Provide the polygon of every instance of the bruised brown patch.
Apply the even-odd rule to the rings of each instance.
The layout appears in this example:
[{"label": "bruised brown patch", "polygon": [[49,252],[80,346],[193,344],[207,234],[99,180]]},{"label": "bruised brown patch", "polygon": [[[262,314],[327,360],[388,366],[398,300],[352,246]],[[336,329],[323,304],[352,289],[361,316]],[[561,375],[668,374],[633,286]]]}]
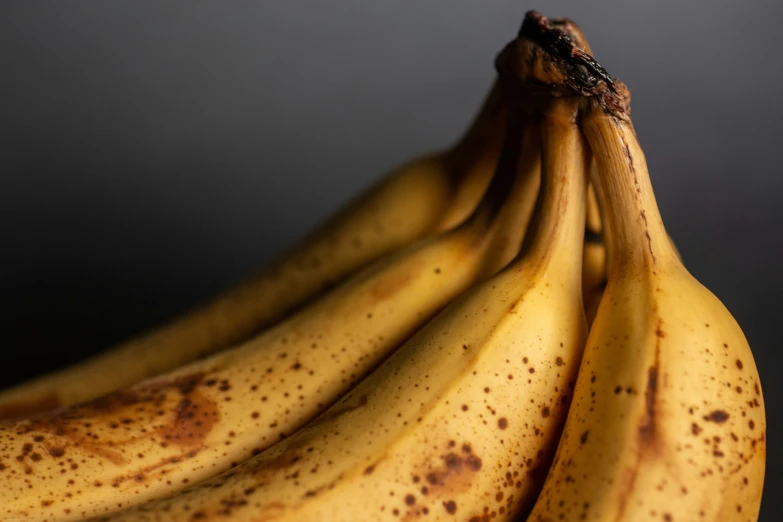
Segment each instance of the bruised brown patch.
[{"label": "bruised brown patch", "polygon": [[640,435],[643,441],[650,442],[655,437],[656,419],[656,398],[658,382],[658,369],[656,365],[648,369],[648,378],[645,396],[645,416],[639,428]]},{"label": "bruised brown patch", "polygon": [[48,447],[47,450],[50,456],[57,458],[62,457],[65,453],[64,449],[59,447]]},{"label": "bruised brown patch", "polygon": [[655,330],[656,341],[653,365],[648,368],[648,375],[645,393],[645,411],[639,426],[638,433],[639,451],[638,449],[636,460],[630,469],[625,470],[625,476],[622,481],[622,489],[619,495],[618,520],[622,518],[629,499],[634,489],[637,476],[642,462],[649,452],[657,450],[657,396],[659,383],[660,349],[661,340],[666,337],[662,327],[662,321],[659,317]]},{"label": "bruised brown patch", "polygon": [[656,436],[657,412],[657,396],[659,381],[660,351],[660,344],[665,335],[662,328],[662,320],[659,318],[655,328],[656,340],[654,359],[654,363],[648,370],[648,374],[647,383],[645,391],[645,414],[639,428],[639,433],[641,441],[644,446],[648,446],[654,442]]},{"label": "bruised brown patch", "polygon": [[466,485],[460,480],[456,480],[467,474],[472,477],[472,474],[479,471],[482,467],[482,462],[480,458],[473,454],[461,455],[453,452],[442,456],[443,465],[426,474],[426,481],[432,486],[444,487],[448,485],[454,492],[456,485]]},{"label": "bruised brown patch", "polygon": [[[171,444],[181,446],[190,451],[201,445],[219,418],[219,413],[216,403],[202,394],[199,389],[204,373],[197,373],[169,381],[164,381],[112,393],[82,404],[32,418],[17,425],[17,435],[28,436],[35,441],[46,440],[46,446],[50,456],[61,456],[70,448],[77,448],[81,452],[106,460],[116,465],[126,465],[129,459],[122,451],[123,447],[139,443],[143,439],[151,439],[165,446]],[[159,467],[162,463],[157,463],[152,467]]]},{"label": "bruised brown patch", "polygon": [[[418,489],[422,494],[421,499],[417,501],[415,508],[409,510],[402,516],[402,521],[417,520],[424,506],[431,510],[440,505],[442,510],[445,504],[453,500],[453,495],[466,491],[470,488],[476,475],[483,468],[483,463],[480,457],[474,453],[469,444],[463,444],[460,452],[450,451],[439,457],[439,464],[435,465],[425,463],[419,466],[415,476],[421,475],[424,485]],[[458,445],[454,444],[449,447]]]},{"label": "bruised brown patch", "polygon": [[188,396],[183,398],[178,402],[174,412],[174,418],[155,431],[156,435],[166,441],[182,446],[191,447],[200,445],[204,440],[219,419],[219,411],[214,401],[198,393],[192,393]]},{"label": "bruised brown patch", "polygon": [[412,278],[416,274],[420,273],[421,267],[416,266],[414,267],[408,267],[403,271],[393,271],[371,285],[369,293],[372,299],[379,301],[384,301],[404,287]]}]

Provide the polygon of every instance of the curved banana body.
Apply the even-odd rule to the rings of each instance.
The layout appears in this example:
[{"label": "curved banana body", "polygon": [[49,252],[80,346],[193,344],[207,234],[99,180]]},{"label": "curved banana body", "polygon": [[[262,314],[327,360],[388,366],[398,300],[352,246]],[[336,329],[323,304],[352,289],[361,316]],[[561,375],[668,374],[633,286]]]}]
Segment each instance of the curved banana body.
[{"label": "curved banana body", "polygon": [[557,521],[753,521],[757,520],[765,469],[765,411],[759,378],[750,348],[738,324],[718,299],[686,271],[667,236],[654,198],[645,160],[630,123],[597,110],[583,120],[583,127],[598,165],[614,244],[609,282],[588,340],[564,434],[545,486],[528,520],[532,522]]},{"label": "curved banana body", "polygon": [[271,265],[208,304],[170,323],[75,365],[32,380],[0,392],[0,418],[20,417],[91,399],[166,371],[247,339],[285,316],[305,302],[372,261],[421,238],[452,228],[472,212],[489,182],[500,151],[505,118],[505,103],[496,85],[490,93],[471,129],[461,141],[451,149],[417,159],[395,170]]},{"label": "curved banana body", "polygon": [[101,519],[114,522],[218,520],[237,522],[327,520],[333,521],[428,520],[509,520],[531,503],[556,446],[587,332],[581,297],[581,264],[586,180],[580,134],[564,108],[543,120],[544,177],[540,219],[536,221],[536,236],[526,254],[498,275],[469,291],[444,310],[339,402],[294,435],[230,471],[178,495]]},{"label": "curved banana body", "polygon": [[[237,348],[194,363],[157,378],[95,400],[25,420],[0,425],[0,481],[0,521],[69,520],[128,506],[170,493],[218,473],[285,437],[330,405],[438,311],[478,281],[498,271],[517,254],[533,208],[540,178],[540,154],[535,130],[515,123],[509,131],[510,144],[501,156],[498,171],[475,213],[461,227],[415,244],[369,267],[286,321]],[[527,141],[519,158],[523,133]]]}]

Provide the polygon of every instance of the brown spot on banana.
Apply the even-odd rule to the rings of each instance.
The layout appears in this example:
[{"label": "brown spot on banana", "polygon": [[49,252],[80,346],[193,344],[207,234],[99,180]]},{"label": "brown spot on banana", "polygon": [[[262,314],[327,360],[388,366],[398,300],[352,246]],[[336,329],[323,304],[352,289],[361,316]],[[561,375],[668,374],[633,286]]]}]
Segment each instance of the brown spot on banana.
[{"label": "brown spot on banana", "polygon": [[[180,377],[176,380],[160,382],[128,392],[116,392],[72,408],[65,414],[56,412],[35,417],[20,427],[17,435],[35,434],[31,439],[36,442],[42,441],[46,436],[50,454],[63,454],[68,447],[75,447],[80,451],[108,461],[117,466],[127,465],[128,458],[122,451],[123,446],[135,443],[140,435],[135,431],[124,440],[121,428],[135,423],[135,419],[128,417],[117,417],[116,411],[127,412],[129,406],[138,405],[139,413],[146,416],[155,414],[163,402],[171,399],[172,392],[179,394],[180,398],[175,416],[142,435],[148,438],[159,440],[162,445],[178,445],[189,451],[198,448],[220,418],[215,402],[198,393],[198,386],[202,381],[204,373]],[[99,433],[109,431],[113,437],[104,439]],[[188,451],[183,451],[182,457],[186,459]]]},{"label": "brown spot on banana", "polygon": [[712,422],[719,424],[723,423],[729,419],[729,415],[726,411],[722,410],[715,410],[706,415],[703,417],[705,421]]},{"label": "brown spot on banana", "polygon": [[421,272],[421,267],[417,266],[413,266],[410,271],[396,271],[391,274],[393,277],[388,276],[381,278],[372,286],[370,291],[373,298],[382,301],[393,295],[417,274]]},{"label": "brown spot on banana", "polygon": [[653,365],[648,368],[648,376],[645,395],[645,409],[643,418],[639,426],[638,448],[637,457],[633,465],[623,472],[622,488],[619,493],[618,510],[616,520],[622,520],[630,496],[632,495],[641,464],[650,451],[657,451],[659,442],[657,431],[657,408],[658,378],[660,363],[660,342],[665,336],[662,327],[662,320],[658,318],[655,331],[656,337],[655,355]]},{"label": "brown spot on banana", "polygon": [[432,466],[428,461],[417,466],[414,475],[423,477],[424,486],[420,487],[421,499],[417,502],[415,507],[407,510],[404,514],[402,520],[406,521],[418,519],[424,506],[432,510],[447,503],[452,500],[449,495],[466,491],[470,488],[476,474],[482,469],[483,463],[480,457],[476,455],[469,444],[463,443],[460,451],[450,451],[438,457],[440,464]]}]

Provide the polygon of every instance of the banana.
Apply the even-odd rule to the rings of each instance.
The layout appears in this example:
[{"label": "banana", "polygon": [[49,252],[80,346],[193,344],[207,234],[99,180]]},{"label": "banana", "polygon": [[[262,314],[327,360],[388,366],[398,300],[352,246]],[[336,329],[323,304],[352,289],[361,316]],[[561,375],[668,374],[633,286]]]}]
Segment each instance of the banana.
[{"label": "banana", "polygon": [[25,420],[0,425],[1,466],[0,517],[4,522],[34,520],[63,521],[98,514],[165,495],[220,472],[288,435],[327,407],[410,336],[424,322],[476,282],[496,273],[518,253],[533,208],[540,178],[540,150],[535,129],[518,118],[510,123],[497,171],[479,207],[462,225],[438,236],[417,243],[374,264],[289,319],[239,347],[186,366],[162,376],[92,401]]},{"label": "banana", "polygon": [[588,188],[587,198],[587,209],[583,258],[583,269],[582,282],[586,316],[589,325],[593,323],[606,283],[607,268],[606,263],[606,249],[602,233],[602,222],[594,186],[590,184]]},{"label": "banana", "polygon": [[327,288],[374,260],[416,240],[451,228],[470,214],[488,184],[499,154],[506,111],[504,100],[497,85],[492,88],[469,132],[451,148],[416,159],[398,168],[269,266],[208,304],[163,326],[77,364],[0,392],[0,418],[21,417],[94,398],[172,369],[198,358],[243,341],[279,320]]},{"label": "banana", "polygon": [[557,521],[757,521],[765,471],[766,437],[765,407],[758,375],[751,350],[739,326],[723,304],[685,269],[667,235],[656,204],[646,162],[627,112],[627,88],[618,82],[611,88],[622,102],[613,112],[594,105],[581,124],[597,165],[612,242],[609,280],[587,343],[563,437],[542,492],[528,520],[532,522]]},{"label": "banana", "polygon": [[291,437],[228,472],[172,497],[99,519],[114,522],[221,520],[236,522],[325,520],[335,521],[432,520],[509,520],[531,503],[556,446],[585,339],[586,327],[581,296],[581,256],[583,247],[586,191],[585,149],[574,118],[574,100],[560,100],[541,119],[543,175],[535,232],[525,254],[496,276],[456,300],[335,405]]}]

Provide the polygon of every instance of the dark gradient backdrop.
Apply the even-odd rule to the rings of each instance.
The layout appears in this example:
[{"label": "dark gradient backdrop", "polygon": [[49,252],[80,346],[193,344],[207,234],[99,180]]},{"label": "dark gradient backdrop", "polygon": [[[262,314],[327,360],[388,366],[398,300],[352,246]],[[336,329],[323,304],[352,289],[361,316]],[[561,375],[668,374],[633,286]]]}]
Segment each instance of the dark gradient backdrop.
[{"label": "dark gradient backdrop", "polygon": [[539,2],[399,1],[175,2],[10,2],[0,3],[0,367],[3,386],[81,358],[203,301],[263,264],[393,165],[417,153],[451,142],[465,127],[493,79],[493,56],[515,33],[525,10],[536,8],[551,16],[570,16],[582,25],[599,61],[631,87],[636,127],[646,152],[665,221],[692,272],[724,301],[746,332],[761,371],[769,419],[768,479],[763,521],[783,520],[779,499],[783,461],[780,340],[782,280],[781,104],[780,3],[768,0],[622,2],[617,0]]}]

